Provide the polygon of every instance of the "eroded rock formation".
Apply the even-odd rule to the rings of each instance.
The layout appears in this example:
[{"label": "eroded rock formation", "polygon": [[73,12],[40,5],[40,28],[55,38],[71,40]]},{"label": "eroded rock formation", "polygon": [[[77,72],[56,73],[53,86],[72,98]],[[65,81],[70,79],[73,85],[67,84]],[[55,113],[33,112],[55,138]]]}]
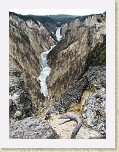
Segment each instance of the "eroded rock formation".
[{"label": "eroded rock formation", "polygon": [[75,28],[73,28],[67,31],[65,35],[61,40],[61,41],[57,43],[56,47],[48,54],[48,62],[51,68],[51,72],[47,80],[48,85],[49,97],[53,99],[55,101],[54,102],[59,100],[61,94],[63,94],[66,90],[73,82],[73,81],[77,79],[84,69],[84,65],[86,64],[86,59],[89,53],[89,52],[93,51],[94,47],[98,44],[102,44],[105,40],[106,30],[106,24],[104,18],[100,24],[96,19],[92,17],[91,19],[89,18],[82,24],[79,26],[75,26]]},{"label": "eroded rock formation", "polygon": [[51,33],[45,28],[43,24],[38,21],[35,21],[31,19],[28,19],[26,20],[25,16],[14,14],[16,13],[10,13],[9,20],[9,67],[12,68],[18,68],[16,69],[20,70],[21,74],[24,79],[26,86],[28,89],[32,97],[35,106],[36,105],[37,106],[40,102],[44,100],[44,98],[42,94],[40,92],[40,84],[38,78],[39,75],[41,70],[40,63],[40,56],[41,52],[42,52],[49,49],[52,44],[53,46],[56,42],[51,35]]},{"label": "eroded rock formation", "polygon": [[[82,126],[77,134],[76,138],[79,139],[97,139],[106,138],[106,67],[104,66],[93,66],[95,67],[90,67],[88,71],[83,75],[83,78],[78,81],[75,81],[73,85],[71,85],[61,97],[59,101],[53,106],[55,107],[50,108],[46,114],[46,120],[49,119],[49,121],[53,128],[58,131],[59,135],[63,138],[70,138],[71,131],[73,130],[75,123],[68,122],[68,123],[64,125],[60,128],[59,123],[61,123],[58,119],[61,115],[68,114],[74,114],[80,117],[82,121]],[[84,80],[85,77],[87,77],[88,81]],[[84,94],[86,90],[89,93]],[[87,86],[83,85],[87,83]]]},{"label": "eroded rock formation", "polygon": [[9,118],[10,116],[9,124],[9,135],[10,139],[56,139],[60,138],[55,131],[54,131],[49,123],[39,117],[33,116],[32,101],[31,95],[30,94],[25,86],[25,84],[23,78],[21,78],[21,72],[15,68],[10,68],[9,73]]},{"label": "eroded rock formation", "polygon": [[10,68],[9,73],[9,116],[10,118],[19,119],[17,120],[22,119],[26,117],[32,116],[32,100],[31,96],[28,91],[28,90],[25,85],[23,78],[21,78],[21,72],[15,68]]}]

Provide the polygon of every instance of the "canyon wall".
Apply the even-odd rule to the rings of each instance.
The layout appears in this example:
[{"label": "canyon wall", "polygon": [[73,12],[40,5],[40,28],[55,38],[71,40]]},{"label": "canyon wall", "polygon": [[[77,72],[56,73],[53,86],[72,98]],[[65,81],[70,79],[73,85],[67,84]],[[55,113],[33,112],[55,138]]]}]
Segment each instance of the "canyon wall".
[{"label": "canyon wall", "polygon": [[104,14],[99,14],[91,15],[83,16],[75,17],[77,18],[73,20],[69,23],[66,23],[62,25],[61,30],[62,37],[63,35],[64,37],[66,33],[72,29],[85,24],[86,25],[90,26],[95,25],[97,21],[101,23],[101,22],[105,22],[106,20],[106,13],[102,13]]},{"label": "canyon wall", "polygon": [[24,79],[26,86],[28,89],[30,93],[33,100],[34,104],[39,104],[39,102],[44,100],[44,96],[40,93],[40,84],[38,78],[41,70],[40,63],[40,56],[41,52],[42,52],[49,49],[52,44],[53,46],[56,42],[52,36],[52,35],[41,22],[32,20],[33,19],[26,19],[25,16],[14,14],[16,13],[10,13],[9,20],[9,67],[12,68],[17,68],[21,73],[21,75]]},{"label": "canyon wall", "polygon": [[[105,35],[106,35],[106,27],[105,16],[103,15],[102,19],[100,15],[100,18],[101,22],[99,21],[97,16],[88,17],[79,27],[79,21],[77,25],[77,27],[75,23],[74,26],[71,24],[68,25],[72,25],[67,31],[63,37],[60,42],[58,42],[56,46],[48,55],[48,62],[51,68],[51,72],[47,80],[49,95],[49,97],[54,101],[52,102],[57,102],[60,98],[60,97],[73,82],[74,80],[78,79],[80,74],[83,72],[86,61],[87,55],[88,57],[89,52],[93,51],[93,50],[97,44],[99,44],[103,43]],[[65,27],[66,29],[66,24]]]}]

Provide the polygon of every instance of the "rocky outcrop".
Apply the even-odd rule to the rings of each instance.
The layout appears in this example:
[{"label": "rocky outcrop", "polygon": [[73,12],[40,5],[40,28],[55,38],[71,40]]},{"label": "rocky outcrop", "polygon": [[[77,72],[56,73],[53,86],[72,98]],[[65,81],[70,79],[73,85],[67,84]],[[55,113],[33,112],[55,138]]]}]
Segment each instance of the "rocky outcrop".
[{"label": "rocky outcrop", "polygon": [[61,30],[61,34],[64,38],[66,31],[67,31],[69,26],[68,27],[68,23],[64,23],[66,24],[62,25]]},{"label": "rocky outcrop", "polygon": [[78,80],[74,81],[73,85],[69,86],[69,88],[64,92],[66,93],[62,94],[58,102],[59,103],[56,103],[54,107],[49,110],[46,115],[46,119],[48,119],[52,113],[58,112],[60,113],[64,113],[69,109],[72,104],[76,103],[80,103],[83,92],[87,89],[90,89],[94,91],[97,89],[94,89],[96,85],[98,89],[99,88],[103,88],[101,87],[106,88],[106,70],[105,66],[97,66],[93,67],[90,67],[88,71],[84,74],[80,80]]},{"label": "rocky outcrop", "polygon": [[51,34],[55,34],[57,29],[56,23],[47,22],[44,24],[47,29],[51,32],[53,33]]},{"label": "rocky outcrop", "polygon": [[24,80],[21,77],[21,72],[18,70],[14,68],[10,68],[9,73],[9,117],[12,118],[16,119],[20,120],[18,119],[23,119],[23,118],[32,116],[32,100],[31,96],[28,91],[28,90],[25,86]]},{"label": "rocky outcrop", "polygon": [[60,138],[58,134],[54,131],[49,123],[44,120],[43,120],[39,117],[28,117],[30,118],[26,118],[22,120],[16,121],[12,119],[10,119],[9,124],[10,124],[9,127],[10,135],[9,133],[9,138],[12,139],[58,139]]},{"label": "rocky outcrop", "polygon": [[57,114],[57,112],[60,113],[65,113],[70,107],[73,103],[79,103],[84,90],[88,87],[89,83],[87,77],[83,77],[81,80],[77,81],[75,81],[73,85],[68,88],[64,94],[62,94],[57,104],[46,113],[46,118],[45,118],[46,120],[49,119],[52,114],[56,112]]},{"label": "rocky outcrop", "polygon": [[88,127],[93,129],[94,130],[95,130],[100,133],[100,137],[103,138],[107,137],[106,136],[106,90],[107,89],[103,88],[98,89],[100,88],[97,89],[99,90],[94,93],[90,93],[85,99],[85,104],[83,105],[82,118],[84,124]]},{"label": "rocky outcrop", "polygon": [[99,44],[103,43],[105,41],[106,29],[106,24],[104,19],[100,23],[96,20],[95,20],[90,24],[87,22],[81,25],[69,30],[61,40],[61,41],[57,43],[56,47],[48,54],[48,63],[51,68],[51,72],[47,80],[49,95],[50,98],[53,99],[53,102],[57,102],[60,98],[60,95],[64,93],[68,87],[72,84],[74,80],[78,79],[79,75],[83,72],[85,64],[86,64],[86,59],[90,51],[91,52],[92,52],[96,45]]},{"label": "rocky outcrop", "polygon": [[9,119],[9,135],[10,139],[18,139],[16,138],[23,139],[56,139],[60,138],[57,134],[52,128],[49,123],[39,117],[35,117],[33,113],[32,99],[30,94],[29,94],[28,90],[25,86],[24,80],[21,77],[21,72],[15,68],[10,68],[9,73]]},{"label": "rocky outcrop", "polygon": [[81,25],[79,24],[81,24],[79,19],[76,19],[72,21],[68,24],[66,22],[63,26],[62,24],[61,31],[61,35],[64,36],[66,35],[64,34],[67,34],[70,30],[75,28],[79,26]]},{"label": "rocky outcrop", "polygon": [[106,67],[104,66],[100,66],[98,67],[94,67],[89,69],[87,73],[83,74],[88,77],[90,84],[89,86],[91,91],[90,92],[85,98],[85,102],[83,106],[82,114],[82,118],[83,122],[84,123],[89,127],[90,127],[95,130],[99,132],[101,138],[105,138],[106,136]]},{"label": "rocky outcrop", "polygon": [[61,31],[62,36],[65,36],[69,30],[70,31],[72,29],[82,25],[91,26],[95,25],[96,27],[97,21],[99,23],[107,21],[106,20],[106,14],[105,13],[101,14],[90,15],[88,16],[87,14],[86,20],[84,16],[76,17],[78,18],[73,20],[68,24],[69,23],[65,23],[63,26],[62,24]]},{"label": "rocky outcrop", "polygon": [[97,22],[100,23],[106,22],[106,14],[104,13],[102,14],[97,15],[89,16],[85,19],[84,24],[88,26],[92,26],[95,25],[95,27]]},{"label": "rocky outcrop", "polygon": [[53,46],[56,42],[51,35],[51,34],[44,26],[41,22],[30,19],[28,19],[26,20],[25,16],[14,14],[16,13],[10,13],[9,20],[9,67],[12,68],[17,68],[21,73],[21,75],[24,79],[26,86],[32,97],[34,106],[39,106],[40,102],[42,102],[44,100],[44,96],[40,93],[40,84],[38,78],[39,75],[41,70],[40,63],[40,56],[41,52],[42,52],[49,49],[52,44]]},{"label": "rocky outcrop", "polygon": [[[59,123],[58,118],[60,116],[64,114],[74,114],[80,117],[82,121],[82,126],[77,134],[76,138],[79,139],[99,139],[106,138],[106,67],[104,66],[93,66],[95,67],[90,67],[88,71],[83,75],[82,79],[75,81],[73,85],[70,86],[67,90],[61,97],[59,101],[53,106],[55,107],[50,108],[46,114],[46,120],[49,119],[49,121],[56,130],[58,130],[60,135],[63,135],[63,138],[68,138],[65,136],[69,136],[73,129],[73,124],[71,123],[67,123],[66,125],[62,126],[61,130],[58,125],[55,122]],[[84,95],[85,91],[89,92]],[[69,130],[66,132],[64,131]],[[86,78],[87,80],[84,79]]]}]

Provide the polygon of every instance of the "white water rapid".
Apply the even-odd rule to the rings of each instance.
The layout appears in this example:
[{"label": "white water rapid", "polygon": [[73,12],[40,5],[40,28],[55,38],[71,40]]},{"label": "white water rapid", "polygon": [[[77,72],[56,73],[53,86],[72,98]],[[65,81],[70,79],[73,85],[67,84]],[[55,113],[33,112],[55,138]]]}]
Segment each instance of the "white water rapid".
[{"label": "white water rapid", "polygon": [[[41,94],[42,92],[45,97],[48,96],[48,93],[46,81],[47,76],[49,76],[51,69],[48,65],[47,62],[47,55],[55,46],[56,45],[52,46],[51,46],[50,50],[46,51],[41,53],[41,59],[40,63],[42,67],[42,72],[41,70],[39,78],[40,82],[41,89],[40,92],[41,90]],[[60,40],[62,36],[60,35],[60,31],[61,27],[59,27],[56,32],[56,37],[58,41]]]}]

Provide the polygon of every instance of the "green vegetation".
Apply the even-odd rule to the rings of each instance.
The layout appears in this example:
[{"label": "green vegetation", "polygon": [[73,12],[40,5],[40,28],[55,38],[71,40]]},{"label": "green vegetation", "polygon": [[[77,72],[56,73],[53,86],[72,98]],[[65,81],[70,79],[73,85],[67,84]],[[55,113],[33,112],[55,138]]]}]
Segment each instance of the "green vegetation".
[{"label": "green vegetation", "polygon": [[89,52],[88,56],[86,60],[86,64],[84,69],[87,70],[89,66],[95,66],[102,65],[106,65],[106,36],[104,36],[104,42],[100,44],[99,42],[94,48],[92,52]]},{"label": "green vegetation", "polygon": [[43,24],[45,24],[47,22],[55,23],[55,21],[51,18],[47,16],[43,16],[29,15],[25,15],[17,14],[13,12],[9,12],[9,15],[13,15],[11,14],[18,16],[19,18],[24,20],[25,21],[30,20],[31,19],[34,23],[38,24],[38,21],[42,23]]},{"label": "green vegetation", "polygon": [[[46,25],[47,21],[48,22],[55,24],[56,24],[54,20],[51,18],[47,16],[41,16],[29,15],[25,15],[17,14],[13,12],[9,12],[9,15],[13,15],[12,14],[17,16],[21,19],[25,21],[32,20],[35,24],[39,25],[38,22],[38,21],[42,23],[49,32],[52,38],[56,40],[55,36],[52,34],[53,33],[49,31]],[[29,42],[28,38],[25,36],[25,39]]]},{"label": "green vegetation", "polygon": [[68,23],[68,24],[73,20],[75,19],[76,15],[68,15],[64,14],[61,14],[57,15],[49,15],[49,17],[51,17],[56,23],[58,27],[59,25],[59,27],[63,24]]},{"label": "green vegetation", "polygon": [[75,19],[79,19],[81,21],[79,22],[84,22],[86,18],[94,16],[94,14],[89,15],[79,16],[75,17]]},{"label": "green vegetation", "polygon": [[[93,14],[81,16],[73,15],[60,14],[56,15],[48,15],[42,16],[38,15],[40,16],[36,15],[25,15],[17,14],[13,12],[9,12],[9,14],[13,14],[18,16],[20,18],[26,21],[30,19],[33,21],[34,21],[34,23],[38,24],[37,20],[38,21],[39,21],[43,24],[47,23],[45,22],[49,22],[55,24],[57,25],[55,26],[61,26],[63,24],[67,23],[69,24],[72,20],[77,19],[81,20],[80,21],[80,22],[84,22],[86,18],[91,16],[91,17],[95,15]],[[103,16],[103,14],[95,14],[97,15],[101,15],[102,18]],[[98,22],[100,22],[100,19],[98,19]],[[105,14],[107,13],[105,12],[104,12]]]},{"label": "green vegetation", "polygon": [[88,56],[87,56],[85,65],[83,69],[83,71],[79,77],[79,80],[83,75],[84,73],[88,71],[89,66],[97,66],[106,65],[106,34],[103,39],[103,43],[98,43],[91,52],[89,52]]},{"label": "green vegetation", "polygon": [[103,21],[99,18],[97,18],[97,22],[101,23]]},{"label": "green vegetation", "polygon": [[[101,14],[93,14],[81,16],[75,15],[68,15],[64,14],[61,14],[57,15],[49,15],[49,17],[51,17],[57,24],[57,26],[61,26],[63,24],[68,23],[69,24],[72,20],[77,19],[81,20],[80,21],[80,22],[84,22],[87,17],[91,17],[95,15],[99,15]],[[102,17],[103,15],[104,14],[101,15]]]}]

